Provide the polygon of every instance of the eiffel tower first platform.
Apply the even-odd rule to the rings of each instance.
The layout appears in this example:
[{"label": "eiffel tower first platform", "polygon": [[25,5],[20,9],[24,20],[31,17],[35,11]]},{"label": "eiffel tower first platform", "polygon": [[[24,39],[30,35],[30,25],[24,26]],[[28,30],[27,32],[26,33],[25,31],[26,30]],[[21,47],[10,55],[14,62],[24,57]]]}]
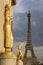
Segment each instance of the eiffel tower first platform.
[{"label": "eiffel tower first platform", "polygon": [[[31,30],[30,17],[30,11],[28,14],[28,28],[27,39],[27,43],[25,47],[25,51],[23,61],[24,61],[24,65],[30,65],[31,62],[31,65],[38,65],[37,57],[35,56],[32,43]],[[28,52],[29,50],[31,52],[31,56],[27,56]]]}]

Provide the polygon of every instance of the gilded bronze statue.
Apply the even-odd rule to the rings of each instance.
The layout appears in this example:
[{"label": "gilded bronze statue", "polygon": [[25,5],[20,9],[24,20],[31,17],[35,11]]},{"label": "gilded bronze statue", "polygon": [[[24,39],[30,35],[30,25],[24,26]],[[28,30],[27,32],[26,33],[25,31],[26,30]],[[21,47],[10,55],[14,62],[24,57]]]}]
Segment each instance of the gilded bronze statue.
[{"label": "gilded bronze statue", "polygon": [[17,56],[19,60],[22,60],[22,54],[23,56],[22,51],[22,46],[21,42],[18,46],[18,55]]},{"label": "gilded bronze statue", "polygon": [[5,12],[4,16],[5,18],[4,29],[4,36],[5,34],[4,41],[4,47],[8,49],[8,48],[12,48],[13,44],[13,37],[11,29],[12,18],[11,13],[11,6],[7,4],[5,7]]},{"label": "gilded bronze statue", "polygon": [[11,31],[12,27],[11,29],[12,19],[11,13],[12,9],[12,5],[15,5],[16,4],[16,0],[10,0],[8,1],[12,4],[7,4],[5,5],[4,18],[5,19],[4,26],[4,45],[5,51],[11,51],[13,46],[13,40],[12,29]]}]

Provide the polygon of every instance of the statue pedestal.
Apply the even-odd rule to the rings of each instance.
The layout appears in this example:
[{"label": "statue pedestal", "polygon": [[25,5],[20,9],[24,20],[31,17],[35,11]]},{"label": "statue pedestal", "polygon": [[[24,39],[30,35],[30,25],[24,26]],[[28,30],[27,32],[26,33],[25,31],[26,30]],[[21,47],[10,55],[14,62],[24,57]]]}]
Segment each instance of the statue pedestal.
[{"label": "statue pedestal", "polygon": [[23,65],[23,61],[21,60],[17,60],[17,65]]},{"label": "statue pedestal", "polygon": [[16,57],[13,53],[9,52],[11,53],[1,53],[0,56],[0,65],[16,65]]}]

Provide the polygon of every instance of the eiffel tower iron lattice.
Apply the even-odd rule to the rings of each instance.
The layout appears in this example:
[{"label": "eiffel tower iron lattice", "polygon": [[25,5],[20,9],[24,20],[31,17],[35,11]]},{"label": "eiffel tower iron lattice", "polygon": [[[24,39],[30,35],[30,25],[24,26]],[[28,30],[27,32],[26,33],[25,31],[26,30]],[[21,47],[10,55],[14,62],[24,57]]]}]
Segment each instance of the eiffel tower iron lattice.
[{"label": "eiffel tower iron lattice", "polygon": [[[38,65],[37,57],[35,56],[32,43],[31,30],[30,17],[30,11],[28,14],[28,26],[27,39],[27,43],[25,47],[25,51],[23,59],[24,63],[24,65],[28,65],[29,62],[35,65]],[[31,53],[31,57],[29,56],[27,56],[28,51],[32,52]]]}]

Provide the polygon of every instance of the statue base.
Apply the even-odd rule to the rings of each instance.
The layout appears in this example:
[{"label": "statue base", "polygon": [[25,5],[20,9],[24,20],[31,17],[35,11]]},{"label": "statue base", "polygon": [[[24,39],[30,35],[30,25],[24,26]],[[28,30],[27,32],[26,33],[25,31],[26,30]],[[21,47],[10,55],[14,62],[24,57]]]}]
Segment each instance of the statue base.
[{"label": "statue base", "polygon": [[17,60],[17,65],[23,65],[23,61],[21,60]]},{"label": "statue base", "polygon": [[0,56],[0,65],[16,65],[16,59],[17,59],[15,54],[12,52],[3,52],[5,53],[1,53]]}]

